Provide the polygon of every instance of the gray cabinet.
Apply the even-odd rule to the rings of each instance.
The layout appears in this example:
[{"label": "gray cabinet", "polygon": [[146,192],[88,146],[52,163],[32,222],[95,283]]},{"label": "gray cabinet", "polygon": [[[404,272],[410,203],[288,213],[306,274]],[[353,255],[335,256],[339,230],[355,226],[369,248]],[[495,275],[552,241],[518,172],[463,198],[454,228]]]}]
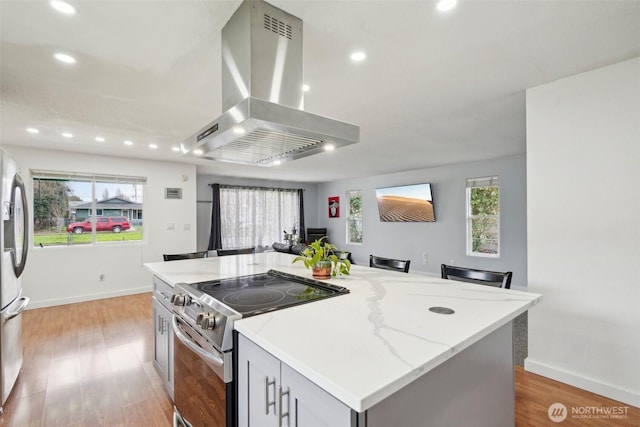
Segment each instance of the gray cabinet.
[{"label": "gray cabinet", "polygon": [[290,367],[242,335],[238,337],[238,376],[237,380],[238,396],[238,427],[256,426],[273,427],[285,426],[296,427],[350,427],[356,424],[351,409]]},{"label": "gray cabinet", "polygon": [[152,303],[153,301],[154,351],[154,358],[153,363],[156,370],[160,376],[167,391],[173,401],[174,380],[173,367],[173,346],[172,319],[172,313],[169,301],[170,296],[173,290],[171,286],[154,276]]}]

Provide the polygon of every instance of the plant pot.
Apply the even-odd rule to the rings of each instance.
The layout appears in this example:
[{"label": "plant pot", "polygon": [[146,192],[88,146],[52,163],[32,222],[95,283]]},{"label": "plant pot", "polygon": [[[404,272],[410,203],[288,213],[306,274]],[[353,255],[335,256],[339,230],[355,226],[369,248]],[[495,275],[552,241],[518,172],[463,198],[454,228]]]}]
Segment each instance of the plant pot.
[{"label": "plant pot", "polygon": [[312,266],[312,274],[315,279],[328,279],[331,277],[332,265],[331,261],[327,260],[328,261],[320,261]]}]

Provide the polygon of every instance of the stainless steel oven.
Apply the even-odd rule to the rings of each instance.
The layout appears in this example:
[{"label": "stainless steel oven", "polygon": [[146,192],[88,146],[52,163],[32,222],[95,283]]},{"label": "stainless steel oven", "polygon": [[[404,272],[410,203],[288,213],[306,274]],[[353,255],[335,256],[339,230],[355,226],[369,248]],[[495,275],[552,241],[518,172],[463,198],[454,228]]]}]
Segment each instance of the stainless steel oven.
[{"label": "stainless steel oven", "polygon": [[179,316],[174,314],[173,319],[174,343],[174,402],[176,407],[174,411],[174,427],[182,426],[191,427],[209,426],[214,427],[230,427],[234,425],[234,394],[233,385],[229,371],[231,367],[231,352],[221,353]]},{"label": "stainless steel oven", "polygon": [[238,319],[346,293],[347,289],[307,278],[271,270],[266,273],[188,284],[177,284],[171,299],[173,307],[174,359],[174,426],[201,427],[234,427],[236,409],[233,376],[233,324]]}]

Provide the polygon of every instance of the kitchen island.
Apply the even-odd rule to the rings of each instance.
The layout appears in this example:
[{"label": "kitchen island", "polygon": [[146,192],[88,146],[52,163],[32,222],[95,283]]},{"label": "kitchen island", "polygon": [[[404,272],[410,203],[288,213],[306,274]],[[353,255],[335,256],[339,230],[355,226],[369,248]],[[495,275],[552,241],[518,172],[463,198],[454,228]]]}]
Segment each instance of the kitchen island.
[{"label": "kitchen island", "polygon": [[[441,279],[425,275],[400,273],[354,265],[349,276],[330,279],[329,283],[349,288],[349,294],[258,315],[235,321],[235,329],[248,340],[352,410],[356,424],[369,426],[470,425],[514,425],[514,396],[511,321],[540,301],[540,295]],[[182,282],[191,283],[214,279],[261,273],[271,269],[308,277],[311,273],[300,264],[291,264],[293,256],[280,253],[259,254],[146,264],[156,277],[170,284]],[[435,307],[445,307],[455,313],[449,314],[431,311]],[[239,407],[243,407],[243,393],[239,397]]]}]

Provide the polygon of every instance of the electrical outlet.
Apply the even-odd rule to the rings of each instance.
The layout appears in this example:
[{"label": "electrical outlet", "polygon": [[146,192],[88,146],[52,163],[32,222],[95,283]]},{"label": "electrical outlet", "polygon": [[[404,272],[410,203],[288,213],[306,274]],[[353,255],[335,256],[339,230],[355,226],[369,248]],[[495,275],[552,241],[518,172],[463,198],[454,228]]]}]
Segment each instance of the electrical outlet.
[{"label": "electrical outlet", "polygon": [[99,282],[105,282],[106,278],[105,274],[104,273],[100,273],[99,276]]},{"label": "electrical outlet", "polygon": [[450,265],[454,266],[455,264],[455,260],[451,259],[449,263],[449,265]]},{"label": "electrical outlet", "polygon": [[428,257],[427,252],[423,252],[422,257],[423,265],[427,265],[428,261]]}]

